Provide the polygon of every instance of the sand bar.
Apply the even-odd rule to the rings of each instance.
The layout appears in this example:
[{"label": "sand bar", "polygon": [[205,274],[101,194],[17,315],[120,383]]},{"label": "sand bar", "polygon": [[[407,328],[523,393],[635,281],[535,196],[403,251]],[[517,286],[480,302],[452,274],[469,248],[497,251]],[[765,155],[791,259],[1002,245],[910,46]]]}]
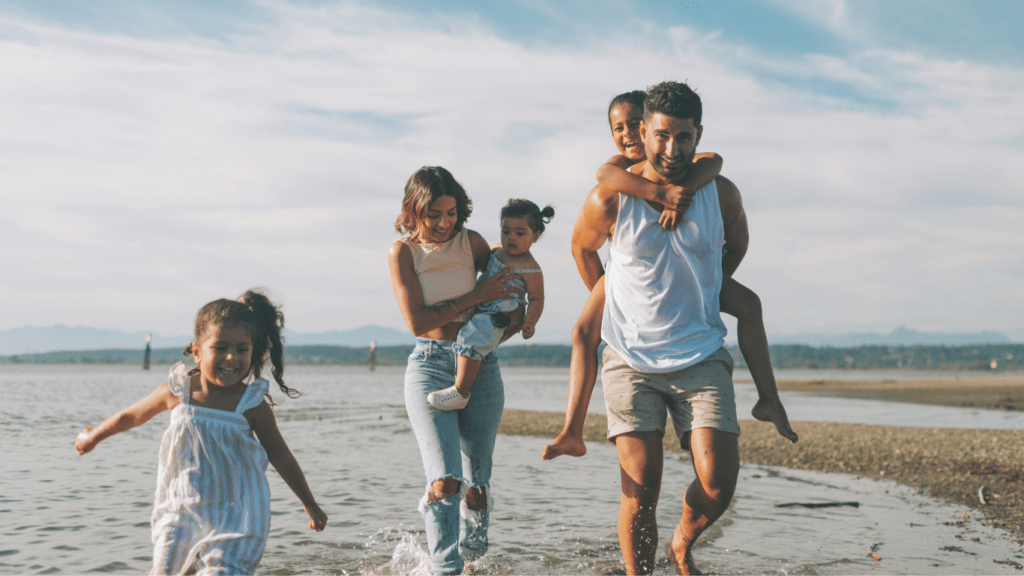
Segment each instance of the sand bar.
[{"label": "sand bar", "polygon": [[[845,473],[868,478],[893,481],[913,487],[932,497],[978,510],[990,525],[1007,530],[1024,546],[1024,431],[1000,430],[931,429],[816,422],[795,422],[793,426],[800,436],[798,444],[792,444],[777,435],[773,426],[764,422],[744,421],[740,438],[740,455],[743,462],[825,472]],[[1024,379],[993,383],[987,379],[983,382],[925,380],[893,383],[871,383],[836,381],[799,384],[824,394],[844,395],[847,391],[872,392],[871,386],[887,385],[886,394],[902,394],[903,401],[921,402],[920,395],[944,405],[961,406],[976,390],[999,390],[1000,403],[1004,394],[1024,406]],[[537,436],[551,440],[560,432],[564,421],[562,412],[505,411],[499,432],[506,434]],[[589,414],[586,422],[585,439],[589,442],[605,442],[606,422],[604,415]],[[668,432],[665,451],[680,452],[673,433]],[[931,392],[938,389],[945,390],[942,403]],[[854,398],[890,399],[874,393]],[[987,502],[983,504],[977,495],[983,486]],[[978,407],[997,408],[993,404]],[[538,443],[538,460],[542,448]]]},{"label": "sand bar", "polygon": [[992,377],[973,377],[934,379],[892,380],[832,380],[824,379],[780,380],[777,387],[782,391],[795,391],[849,398],[950,406],[1005,410],[1024,410],[1024,374],[1015,373],[1011,375]]}]

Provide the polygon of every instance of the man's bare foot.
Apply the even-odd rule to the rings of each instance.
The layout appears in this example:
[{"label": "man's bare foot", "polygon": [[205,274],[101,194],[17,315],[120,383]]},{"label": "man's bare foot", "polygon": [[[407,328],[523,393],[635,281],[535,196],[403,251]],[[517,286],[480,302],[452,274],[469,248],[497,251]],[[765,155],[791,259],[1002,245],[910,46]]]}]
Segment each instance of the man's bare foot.
[{"label": "man's bare foot", "polygon": [[[689,549],[680,535],[677,527],[673,534],[673,539],[665,544],[665,551],[666,555],[675,568],[677,574],[682,576],[703,574],[696,567]],[[682,563],[678,560],[677,549],[683,554],[684,560]]]},{"label": "man's bare foot", "polygon": [[543,460],[551,460],[559,456],[564,455],[579,457],[584,456],[587,450],[582,438],[576,437],[566,432],[562,432],[550,445],[545,445],[542,457]]},{"label": "man's bare foot", "polygon": [[772,422],[776,427],[778,433],[789,440],[794,443],[798,441],[798,435],[792,429],[785,410],[780,400],[773,402],[763,399],[759,399],[751,411],[752,416],[758,420]]}]

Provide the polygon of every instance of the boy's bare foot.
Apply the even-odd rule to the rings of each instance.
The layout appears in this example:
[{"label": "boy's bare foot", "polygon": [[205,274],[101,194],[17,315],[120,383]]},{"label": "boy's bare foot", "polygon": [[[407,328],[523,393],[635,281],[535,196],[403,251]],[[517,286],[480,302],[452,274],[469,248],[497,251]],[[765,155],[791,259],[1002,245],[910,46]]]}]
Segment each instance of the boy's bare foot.
[{"label": "boy's bare foot", "polygon": [[[682,576],[703,574],[696,567],[689,549],[680,535],[677,527],[673,534],[673,539],[665,544],[665,551],[666,555],[675,568],[677,574]],[[683,555],[684,561],[681,563],[678,558],[677,550]]]},{"label": "boy's bare foot", "polygon": [[586,447],[582,439],[574,436],[566,432],[562,432],[550,445],[545,445],[542,457],[543,460],[550,460],[562,455],[566,455],[578,457],[584,456],[587,451]]},{"label": "boy's bare foot", "polygon": [[780,435],[794,443],[798,441],[798,435],[792,429],[785,410],[780,400],[773,402],[763,399],[759,399],[751,411],[752,416],[758,420],[772,422]]}]

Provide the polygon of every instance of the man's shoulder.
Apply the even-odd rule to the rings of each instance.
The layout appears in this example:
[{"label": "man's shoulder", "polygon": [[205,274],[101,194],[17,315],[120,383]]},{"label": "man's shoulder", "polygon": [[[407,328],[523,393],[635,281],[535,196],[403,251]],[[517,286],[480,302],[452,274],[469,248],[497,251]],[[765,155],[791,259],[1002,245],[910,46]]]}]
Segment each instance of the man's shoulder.
[{"label": "man's shoulder", "polygon": [[617,213],[619,205],[619,193],[598,183],[591,191],[588,195],[586,202],[586,208],[590,210],[596,210],[605,215],[613,215]]},{"label": "man's shoulder", "polygon": [[738,214],[743,210],[742,197],[738,188],[731,180],[719,174],[715,179],[719,202],[723,216],[727,220],[731,220],[728,216]]}]

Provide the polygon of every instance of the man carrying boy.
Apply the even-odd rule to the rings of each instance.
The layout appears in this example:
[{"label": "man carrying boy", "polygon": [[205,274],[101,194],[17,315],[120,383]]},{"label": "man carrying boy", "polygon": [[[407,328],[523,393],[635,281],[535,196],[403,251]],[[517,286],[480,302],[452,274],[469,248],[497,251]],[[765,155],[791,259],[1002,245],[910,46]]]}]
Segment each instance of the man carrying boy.
[{"label": "man carrying boy", "polygon": [[[682,444],[688,441],[697,476],[684,495],[682,520],[665,550],[680,574],[698,573],[690,551],[697,537],[725,511],[733,495],[738,474],[738,428],[731,374],[733,361],[723,347],[726,329],[720,317],[719,300],[723,271],[733,272],[746,252],[748,233],[739,190],[722,176],[696,193],[687,212],[685,224],[668,233],[658,224],[661,206],[599,186],[590,193],[573,231],[572,250],[586,285],[591,289],[604,272],[597,251],[614,229],[605,286],[606,300],[602,324],[602,339],[607,343],[602,370],[610,438],[615,442],[620,462],[622,493],[618,523],[619,538],[628,574],[652,573],[658,540],[656,514],[663,463],[662,442],[668,410]],[[647,159],[639,174],[657,184],[678,183],[689,171],[702,133],[700,99],[685,83],[665,82],[650,89],[646,102],[641,134]]]}]

